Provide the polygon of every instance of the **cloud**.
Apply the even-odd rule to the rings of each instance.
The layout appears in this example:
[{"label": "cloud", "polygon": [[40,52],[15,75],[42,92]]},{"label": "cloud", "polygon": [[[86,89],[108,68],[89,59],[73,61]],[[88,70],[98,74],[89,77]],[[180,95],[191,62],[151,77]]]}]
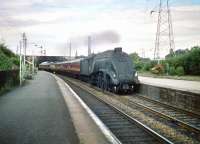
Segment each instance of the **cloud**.
[{"label": "cloud", "polygon": [[[29,41],[41,41],[44,43],[47,50],[47,54],[52,55],[62,55],[66,51],[65,47],[71,38],[73,48],[78,49],[78,54],[87,54],[87,36],[90,35],[92,36],[93,49],[96,53],[107,49],[111,49],[115,46],[122,46],[125,51],[129,53],[136,51],[140,51],[143,47],[148,50],[154,48],[157,19],[157,15],[150,16],[150,8],[154,6],[150,5],[151,6],[141,5],[145,3],[138,0],[134,1],[103,0],[26,0],[5,0],[1,2],[0,8],[0,35],[3,35],[11,47],[15,47],[19,39],[20,35],[18,37],[11,32],[7,33],[8,29],[18,29],[20,33],[26,31]],[[193,6],[189,5],[181,6],[174,5],[172,8],[172,14],[174,30],[175,40],[177,48],[185,48],[193,45],[199,42],[200,36],[199,37],[200,29],[199,27],[200,23],[200,5]],[[136,4],[140,4],[140,6],[133,6]],[[4,34],[1,34],[2,28]],[[145,9],[147,6],[149,9]],[[10,37],[14,37],[11,40]]]},{"label": "cloud", "polygon": [[198,21],[200,17],[200,6],[179,6],[175,7],[172,7],[172,11],[174,15],[173,17],[175,22],[180,21]]},{"label": "cloud", "polygon": [[10,0],[6,0],[1,2],[1,7],[10,8],[16,8],[16,7],[20,9],[21,8],[29,7],[30,8],[41,8],[43,9],[48,8],[59,7],[63,7],[80,6],[87,6],[88,4],[92,5],[103,4],[108,4],[114,1],[112,0],[14,0],[16,1]]},{"label": "cloud", "polygon": [[[189,47],[188,43],[192,42],[191,43],[191,46],[195,44],[193,43],[198,43],[200,38],[200,26],[199,28],[200,22],[200,6],[198,5],[194,6],[182,6],[172,7],[172,15],[174,27],[175,39],[175,43],[176,41],[178,46],[177,48],[183,47],[185,43],[185,47]],[[183,46],[179,46],[182,44]],[[197,42],[194,42],[195,41]]]},{"label": "cloud", "polygon": [[120,42],[120,38],[119,34],[114,31],[110,30],[109,31],[105,31],[100,33],[95,33],[90,35],[92,40],[95,42],[93,43],[97,45],[101,44],[114,43],[118,43]]},{"label": "cloud", "polygon": [[0,19],[0,23],[1,27],[7,28],[5,27],[11,27],[15,28],[24,27],[28,26],[37,25],[41,23],[40,21],[32,20],[21,20],[9,17],[3,17]]}]

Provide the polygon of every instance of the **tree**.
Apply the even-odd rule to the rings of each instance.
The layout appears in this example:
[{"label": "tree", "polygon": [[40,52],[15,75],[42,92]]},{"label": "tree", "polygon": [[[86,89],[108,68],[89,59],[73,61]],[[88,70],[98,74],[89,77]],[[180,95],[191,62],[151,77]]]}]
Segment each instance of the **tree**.
[{"label": "tree", "polygon": [[131,54],[130,55],[130,56],[132,59],[134,63],[138,63],[140,60],[140,58],[137,53],[133,53]]}]

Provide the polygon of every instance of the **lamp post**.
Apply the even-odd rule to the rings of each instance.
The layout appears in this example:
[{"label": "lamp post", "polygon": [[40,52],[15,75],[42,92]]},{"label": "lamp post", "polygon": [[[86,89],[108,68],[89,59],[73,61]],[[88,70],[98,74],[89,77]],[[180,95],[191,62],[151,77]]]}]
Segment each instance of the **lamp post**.
[{"label": "lamp post", "polygon": [[[31,72],[33,76],[35,69],[35,57],[32,49],[32,54],[31,63],[30,61],[26,61],[33,67],[31,68],[30,66],[30,72],[31,70],[32,68],[32,72]],[[41,49],[40,54],[41,52],[41,56],[42,54],[43,49],[42,51],[43,47],[42,45],[39,45],[33,42],[32,42],[28,44],[32,44],[34,47],[39,48]]]},{"label": "lamp post", "polygon": [[[43,50],[43,46],[41,45],[39,45],[35,43],[33,43],[36,48],[40,48],[41,49],[40,52],[41,56],[44,54],[46,54],[46,50]],[[34,55],[33,56],[32,62],[33,62],[32,68],[33,72],[32,70],[33,74],[34,72],[35,67],[34,62],[35,62]]]}]

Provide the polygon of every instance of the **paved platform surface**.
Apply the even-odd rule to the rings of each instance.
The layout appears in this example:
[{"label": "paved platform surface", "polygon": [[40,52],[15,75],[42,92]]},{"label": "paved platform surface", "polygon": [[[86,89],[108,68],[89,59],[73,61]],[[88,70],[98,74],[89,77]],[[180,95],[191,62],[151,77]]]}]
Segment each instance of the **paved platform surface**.
[{"label": "paved platform surface", "polygon": [[26,85],[21,88],[20,87],[0,97],[0,144],[75,144],[79,143],[71,118],[59,88],[55,80],[51,75],[44,72],[39,72],[36,76],[34,80],[30,80]]},{"label": "paved platform surface", "polygon": [[200,82],[194,81],[179,80],[167,79],[159,78],[143,77],[139,76],[139,78],[140,82],[146,84],[156,86],[169,88],[174,89],[185,91],[191,92],[194,93],[200,94]]}]

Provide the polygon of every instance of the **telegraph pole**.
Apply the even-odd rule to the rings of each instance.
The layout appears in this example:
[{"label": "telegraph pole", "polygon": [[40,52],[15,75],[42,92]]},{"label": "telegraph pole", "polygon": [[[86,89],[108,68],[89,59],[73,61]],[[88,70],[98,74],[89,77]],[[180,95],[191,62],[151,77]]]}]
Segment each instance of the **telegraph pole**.
[{"label": "telegraph pole", "polygon": [[66,49],[65,54],[66,59],[68,55],[68,42],[66,45],[65,51]]},{"label": "telegraph pole", "polygon": [[69,55],[71,61],[71,40],[69,43]]},{"label": "telegraph pole", "polygon": [[35,66],[34,62],[35,64],[35,58],[33,54],[32,59],[32,76],[34,74]]},{"label": "telegraph pole", "polygon": [[42,57],[43,55],[43,47],[41,46],[40,45],[41,51],[40,52]]},{"label": "telegraph pole", "polygon": [[19,46],[17,45],[16,52],[17,56],[19,53]]},{"label": "telegraph pole", "polygon": [[43,53],[45,57],[46,55],[46,50],[44,48]]},{"label": "telegraph pole", "polygon": [[88,56],[92,55],[91,54],[91,36],[88,36]]},{"label": "telegraph pole", "polygon": [[24,56],[23,62],[25,67],[26,59],[26,55],[27,41],[26,34],[24,32],[22,35],[23,44]]},{"label": "telegraph pole", "polygon": [[25,33],[23,33],[22,36],[22,41],[21,39],[19,43],[19,47],[20,51],[19,49],[20,57],[20,69],[19,73],[20,81],[20,85],[22,85],[22,83],[24,80],[25,73],[26,69],[26,53],[27,39]]},{"label": "telegraph pole", "polygon": [[77,58],[78,54],[77,50],[76,49],[75,58]]},{"label": "telegraph pole", "polygon": [[22,85],[22,55],[21,51],[22,47],[22,41],[20,41],[19,44],[20,46],[19,47],[20,51],[19,49],[20,61],[20,71],[19,75],[20,81],[20,85]]}]

